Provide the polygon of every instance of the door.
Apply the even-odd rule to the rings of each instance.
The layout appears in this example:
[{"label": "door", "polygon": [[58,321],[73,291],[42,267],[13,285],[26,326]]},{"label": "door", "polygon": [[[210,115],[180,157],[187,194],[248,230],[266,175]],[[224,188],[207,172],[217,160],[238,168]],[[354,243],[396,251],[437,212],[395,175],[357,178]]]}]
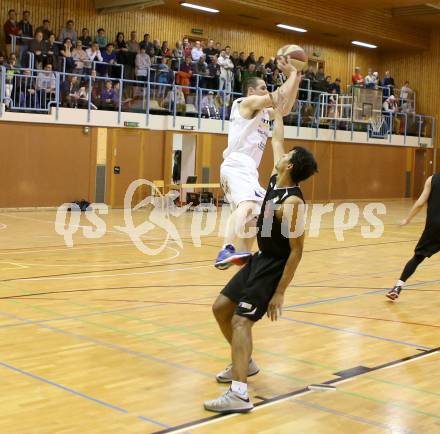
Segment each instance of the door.
[{"label": "door", "polygon": [[415,153],[414,170],[414,179],[413,198],[415,199],[419,197],[423,190],[425,182],[427,177],[426,168],[427,163],[426,158],[426,149],[417,149]]}]

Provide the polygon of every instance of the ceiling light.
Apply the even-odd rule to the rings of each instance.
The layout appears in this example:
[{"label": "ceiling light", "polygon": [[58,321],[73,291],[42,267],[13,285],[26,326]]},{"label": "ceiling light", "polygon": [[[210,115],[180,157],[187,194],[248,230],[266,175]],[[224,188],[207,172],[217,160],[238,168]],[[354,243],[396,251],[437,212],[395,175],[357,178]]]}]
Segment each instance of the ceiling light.
[{"label": "ceiling light", "polygon": [[377,46],[372,44],[367,43],[358,41],[352,41],[352,44],[355,45],[364,47],[369,48],[377,48]]},{"label": "ceiling light", "polygon": [[300,28],[287,25],[283,24],[277,24],[277,27],[284,29],[293,31],[298,32],[304,33],[308,31],[305,29]]},{"label": "ceiling light", "polygon": [[185,3],[181,3],[181,6],[194,9],[200,10],[206,12],[215,13],[219,13],[219,10],[198,5],[190,3],[183,2]]}]

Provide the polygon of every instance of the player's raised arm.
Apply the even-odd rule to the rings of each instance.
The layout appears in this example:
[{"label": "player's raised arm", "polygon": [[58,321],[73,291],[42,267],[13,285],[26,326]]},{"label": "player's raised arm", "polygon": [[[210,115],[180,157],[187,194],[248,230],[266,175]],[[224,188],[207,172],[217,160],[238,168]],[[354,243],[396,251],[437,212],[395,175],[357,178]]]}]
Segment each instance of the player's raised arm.
[{"label": "player's raised arm", "polygon": [[415,216],[423,207],[427,202],[429,198],[431,191],[431,186],[432,176],[427,179],[423,191],[417,201],[416,201],[406,219],[404,219],[401,223],[401,225],[405,225],[411,222],[411,221]]},{"label": "player's raised arm", "polygon": [[278,57],[278,67],[288,78],[284,84],[274,92],[263,95],[253,95],[247,96],[240,105],[240,113],[245,117],[251,118],[255,112],[263,109],[272,107],[280,111],[283,116],[285,116],[289,114],[295,102],[301,79],[301,75],[297,71],[295,67],[286,61],[284,57]]},{"label": "player's raised arm", "polygon": [[273,153],[274,167],[272,173],[273,176],[276,172],[276,164],[285,153],[284,144],[284,127],[283,118],[281,114],[278,110],[274,110],[274,126],[272,134],[272,145]]}]

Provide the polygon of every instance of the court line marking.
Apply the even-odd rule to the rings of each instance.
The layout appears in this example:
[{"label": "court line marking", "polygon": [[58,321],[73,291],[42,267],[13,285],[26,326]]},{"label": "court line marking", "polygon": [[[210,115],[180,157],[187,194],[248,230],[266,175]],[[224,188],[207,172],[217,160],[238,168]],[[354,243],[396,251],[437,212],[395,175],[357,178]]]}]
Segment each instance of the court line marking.
[{"label": "court line marking", "polygon": [[[100,399],[95,398],[89,395],[83,393],[61,384],[32,373],[21,369],[7,363],[0,361],[0,366],[38,381],[45,383],[58,389],[62,390],[71,394],[90,401],[96,403],[123,414],[130,414],[130,412],[123,408],[109,403]],[[166,428],[170,426],[161,422],[142,416],[138,416],[137,418],[144,421]]]},{"label": "court line marking", "polygon": [[0,230],[5,229],[8,227],[6,224],[2,223],[0,223]]},{"label": "court line marking", "polygon": [[[384,369],[403,365],[424,358],[429,357],[440,352],[440,347],[428,351],[410,356],[370,368],[367,372],[356,373],[347,378],[337,378],[319,384],[332,385],[345,383],[367,374]],[[153,434],[179,433],[204,426],[209,425],[235,417],[240,416],[239,412],[227,415],[217,414],[195,421],[190,422],[163,430],[154,432]],[[257,403],[251,413],[273,405],[316,392],[315,390],[311,390],[307,387],[295,391],[268,399],[268,400]]]}]

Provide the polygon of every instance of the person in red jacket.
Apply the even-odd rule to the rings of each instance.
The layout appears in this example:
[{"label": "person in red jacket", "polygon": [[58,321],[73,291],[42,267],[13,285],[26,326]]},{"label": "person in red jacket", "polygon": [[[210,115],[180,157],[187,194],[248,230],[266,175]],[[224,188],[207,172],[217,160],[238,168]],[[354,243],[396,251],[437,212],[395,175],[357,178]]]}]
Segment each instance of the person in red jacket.
[{"label": "person in red jacket", "polygon": [[[16,19],[16,12],[13,8],[8,11],[8,20],[4,24],[4,28],[6,48],[7,56],[9,56],[12,52],[12,40],[11,35],[20,36],[23,34]],[[20,41],[18,39],[17,44],[18,45]]]}]

